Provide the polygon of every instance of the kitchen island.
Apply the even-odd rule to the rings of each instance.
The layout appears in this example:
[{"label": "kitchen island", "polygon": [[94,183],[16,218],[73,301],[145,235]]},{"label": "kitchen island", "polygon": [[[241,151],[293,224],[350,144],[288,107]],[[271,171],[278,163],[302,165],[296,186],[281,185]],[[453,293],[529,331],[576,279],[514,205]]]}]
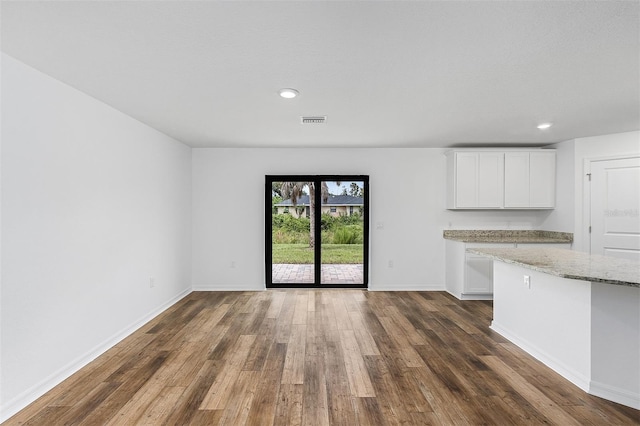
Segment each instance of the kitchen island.
[{"label": "kitchen island", "polygon": [[550,248],[479,248],[467,250],[471,253],[493,259],[494,313],[491,328],[502,335],[587,392],[640,410],[640,262],[588,254],[569,250]]}]

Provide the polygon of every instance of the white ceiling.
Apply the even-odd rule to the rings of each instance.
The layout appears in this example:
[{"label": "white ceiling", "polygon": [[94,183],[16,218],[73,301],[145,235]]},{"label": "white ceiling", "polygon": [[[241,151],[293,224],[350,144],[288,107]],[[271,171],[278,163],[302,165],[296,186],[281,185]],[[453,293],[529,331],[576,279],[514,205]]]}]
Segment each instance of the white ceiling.
[{"label": "white ceiling", "polygon": [[[60,2],[3,1],[1,5],[2,51],[191,146],[260,147],[440,147],[473,144],[545,144],[579,137],[638,130],[640,126],[640,3],[636,1],[522,1],[320,2],[106,1]],[[301,125],[300,115],[327,115],[326,125]],[[276,92],[283,87],[297,88],[301,96],[292,100],[281,99]],[[550,120],[556,124],[546,132],[536,129],[537,123]]]}]

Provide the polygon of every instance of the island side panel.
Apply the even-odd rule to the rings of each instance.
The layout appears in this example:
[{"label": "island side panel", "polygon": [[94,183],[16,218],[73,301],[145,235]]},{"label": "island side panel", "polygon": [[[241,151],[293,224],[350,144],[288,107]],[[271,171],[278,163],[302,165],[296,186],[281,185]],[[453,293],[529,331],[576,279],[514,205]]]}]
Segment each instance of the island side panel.
[{"label": "island side panel", "polygon": [[640,288],[627,286],[606,284],[594,282],[592,286],[592,368],[590,393],[640,410]]},{"label": "island side panel", "polygon": [[465,249],[465,243],[456,241],[445,240],[446,260],[445,269],[446,291],[461,300],[462,296],[464,279]]},{"label": "island side panel", "polygon": [[[591,282],[566,279],[494,260],[494,315],[491,328],[502,335],[582,389],[588,392],[590,379],[591,325]],[[524,283],[524,275],[530,276],[530,289]]]}]

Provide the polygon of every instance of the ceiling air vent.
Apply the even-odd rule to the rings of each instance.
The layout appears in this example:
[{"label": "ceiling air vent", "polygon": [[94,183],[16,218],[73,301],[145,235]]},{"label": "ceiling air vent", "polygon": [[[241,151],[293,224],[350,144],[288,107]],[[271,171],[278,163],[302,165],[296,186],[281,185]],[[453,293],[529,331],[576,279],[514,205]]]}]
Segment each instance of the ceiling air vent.
[{"label": "ceiling air vent", "polygon": [[302,116],[301,119],[301,123],[304,124],[322,124],[326,123],[327,116]]}]

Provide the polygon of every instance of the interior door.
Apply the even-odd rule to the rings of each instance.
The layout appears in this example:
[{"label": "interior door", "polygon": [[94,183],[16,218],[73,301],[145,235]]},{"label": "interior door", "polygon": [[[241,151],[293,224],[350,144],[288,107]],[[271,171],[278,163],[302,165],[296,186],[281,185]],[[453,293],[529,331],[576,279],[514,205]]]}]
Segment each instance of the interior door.
[{"label": "interior door", "polygon": [[598,161],[591,161],[590,204],[590,223],[591,227],[590,250],[592,254],[598,254],[636,260],[640,260],[640,157]]},{"label": "interior door", "polygon": [[368,231],[369,227],[368,212],[368,176],[355,175],[267,175],[265,181],[265,248],[266,288],[285,287],[341,287],[366,288],[368,281]]}]

